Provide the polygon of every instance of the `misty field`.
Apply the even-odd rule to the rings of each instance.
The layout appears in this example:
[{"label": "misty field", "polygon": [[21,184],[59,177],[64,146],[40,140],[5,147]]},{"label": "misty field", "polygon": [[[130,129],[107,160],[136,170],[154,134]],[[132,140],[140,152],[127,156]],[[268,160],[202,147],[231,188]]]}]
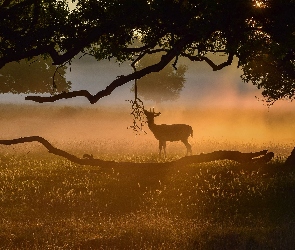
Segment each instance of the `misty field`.
[{"label": "misty field", "polygon": [[[0,249],[246,249],[295,249],[295,170],[284,168],[283,163],[295,144],[290,141],[277,143],[269,142],[255,144],[253,140],[243,143],[225,139],[223,141],[213,134],[205,140],[197,136],[202,132],[194,128],[196,136],[191,140],[195,154],[223,149],[247,152],[268,149],[275,152],[276,158],[266,166],[239,165],[231,161],[222,161],[184,166],[158,168],[157,166],[104,168],[89,166],[81,166],[49,153],[39,143],[31,143],[9,146],[0,146]],[[38,135],[43,136],[56,146],[80,157],[85,153],[91,153],[96,158],[108,160],[138,162],[157,162],[157,143],[153,137],[134,136],[133,132],[127,129],[130,120],[116,116],[115,110],[107,113],[97,110],[83,110],[65,107],[45,108],[26,108],[7,106],[1,106],[1,138],[10,139],[28,135]],[[169,143],[167,147],[168,161],[182,157],[186,150],[181,143]],[[112,127],[112,123],[120,124],[124,129]]]}]

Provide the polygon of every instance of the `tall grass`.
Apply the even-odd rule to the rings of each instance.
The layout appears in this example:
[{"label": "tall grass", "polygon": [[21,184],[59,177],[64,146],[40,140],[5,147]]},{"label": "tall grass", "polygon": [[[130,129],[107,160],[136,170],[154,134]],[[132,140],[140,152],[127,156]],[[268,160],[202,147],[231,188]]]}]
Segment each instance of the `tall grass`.
[{"label": "tall grass", "polygon": [[[26,153],[25,147],[21,150],[5,151],[1,146],[0,164],[0,249],[7,249],[293,249],[295,242],[295,173],[281,170],[283,164],[278,159],[269,164],[270,171],[258,167],[248,170],[246,166],[240,166],[233,162],[225,161],[166,168],[122,168],[102,169],[98,167],[80,166],[58,157],[42,153]],[[130,161],[150,161],[155,156],[147,155],[128,156]],[[116,155],[106,156],[117,161]]]}]

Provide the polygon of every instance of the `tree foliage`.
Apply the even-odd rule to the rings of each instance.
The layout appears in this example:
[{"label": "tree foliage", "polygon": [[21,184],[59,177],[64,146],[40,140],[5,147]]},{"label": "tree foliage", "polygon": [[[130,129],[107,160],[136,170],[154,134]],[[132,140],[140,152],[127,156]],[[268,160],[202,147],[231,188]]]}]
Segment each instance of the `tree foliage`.
[{"label": "tree foliage", "polygon": [[65,80],[66,67],[64,66],[61,67],[53,66],[50,58],[44,59],[40,57],[35,57],[29,62],[24,59],[19,62],[13,62],[9,63],[4,67],[0,71],[0,93],[11,93],[15,94],[26,93],[58,93],[64,91],[69,91],[71,86],[71,82]]},{"label": "tree foliage", "polygon": [[[80,52],[91,54],[99,60],[114,58],[120,62],[128,60],[135,62],[149,54],[164,53],[160,60],[156,63],[131,74],[117,78],[105,89],[98,91],[94,96],[85,90],[62,93],[47,97],[27,97],[27,99],[39,102],[49,102],[64,98],[70,98],[78,96],[85,96],[91,103],[95,103],[101,98],[112,93],[114,89],[130,81],[141,78],[148,74],[161,71],[166,65],[180,57],[186,57],[193,61],[208,63],[214,71],[219,70],[231,64],[234,56],[238,58],[239,66],[243,71],[242,80],[252,83],[263,89],[263,95],[271,102],[281,98],[293,98],[295,93],[295,4],[294,0],[142,0],[114,0],[110,1],[92,0],[77,0],[75,9],[71,11],[68,6],[66,0],[1,0],[0,5],[0,68],[10,62],[39,55],[45,55],[51,58],[56,65],[61,65],[71,60]],[[218,65],[214,63],[215,59],[209,59],[208,54],[221,55],[226,55],[228,60]]]}]

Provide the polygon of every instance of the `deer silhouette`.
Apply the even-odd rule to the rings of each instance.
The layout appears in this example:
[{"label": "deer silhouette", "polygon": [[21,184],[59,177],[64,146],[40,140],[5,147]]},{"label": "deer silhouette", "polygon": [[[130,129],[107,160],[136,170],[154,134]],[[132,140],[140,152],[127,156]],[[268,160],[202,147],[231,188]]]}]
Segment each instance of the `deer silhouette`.
[{"label": "deer silhouette", "polygon": [[147,118],[147,121],[149,129],[151,130],[155,137],[159,142],[159,155],[161,158],[161,152],[163,148],[164,153],[164,157],[166,157],[166,141],[179,141],[183,142],[187,149],[187,155],[190,153],[192,156],[192,151],[191,146],[188,142],[188,137],[191,135],[193,138],[193,131],[191,126],[184,124],[173,124],[169,125],[165,124],[157,125],[154,122],[154,118],[160,115],[161,114],[160,112],[156,113],[150,109],[150,111],[148,111],[144,109],[144,113]]}]

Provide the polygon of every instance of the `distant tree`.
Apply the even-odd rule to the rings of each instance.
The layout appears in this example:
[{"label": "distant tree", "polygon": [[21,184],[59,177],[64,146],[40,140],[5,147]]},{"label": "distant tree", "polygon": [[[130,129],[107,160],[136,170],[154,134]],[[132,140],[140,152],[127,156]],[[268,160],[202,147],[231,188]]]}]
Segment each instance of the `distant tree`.
[{"label": "distant tree", "polygon": [[[185,73],[188,67],[184,65],[180,65],[176,68],[173,67],[172,63],[169,64],[159,72],[147,75],[143,77],[137,81],[138,91],[139,96],[146,100],[150,100],[154,101],[158,103],[165,101],[173,101],[179,98],[180,93],[184,86],[185,80]],[[154,64],[160,60],[160,55],[147,55],[138,63],[137,70],[140,70]],[[134,91],[134,84],[131,90]]]},{"label": "distant tree", "polygon": [[34,58],[28,62],[24,59],[19,62],[13,62],[9,63],[4,67],[0,71],[0,93],[11,93],[15,94],[26,93],[59,93],[63,91],[69,91],[71,86],[71,82],[65,80],[66,66],[58,67],[52,65],[52,61],[49,59],[44,59],[39,56]]},{"label": "distant tree", "polygon": [[[84,96],[89,99],[90,103],[95,103],[101,98],[111,94],[113,90],[135,79],[139,79],[153,72],[158,72],[164,69],[166,65],[180,57],[186,57],[193,61],[204,62],[210,65],[214,71],[219,70],[231,64],[234,57],[238,57],[238,62],[243,71],[242,79],[247,82],[251,82],[259,88],[263,89],[263,94],[270,103],[281,98],[293,99],[295,92],[294,82],[295,78],[295,0],[217,0],[213,1],[203,0],[115,0],[109,1],[87,0],[77,0],[75,9],[70,11],[66,0],[44,0],[40,1],[24,0],[1,0],[0,5],[0,68],[10,62],[39,55],[46,55],[50,57],[55,65],[61,65],[71,60],[79,53],[87,53],[93,55],[97,60],[115,58],[118,62],[127,61],[135,62],[149,54],[165,53],[158,62],[127,75],[118,77],[105,89],[99,91],[93,95],[86,90],[74,91],[66,93],[62,93],[47,97],[29,96],[25,99],[40,102],[52,102],[60,99]],[[219,65],[214,63],[219,55],[226,55],[227,59]]]}]

